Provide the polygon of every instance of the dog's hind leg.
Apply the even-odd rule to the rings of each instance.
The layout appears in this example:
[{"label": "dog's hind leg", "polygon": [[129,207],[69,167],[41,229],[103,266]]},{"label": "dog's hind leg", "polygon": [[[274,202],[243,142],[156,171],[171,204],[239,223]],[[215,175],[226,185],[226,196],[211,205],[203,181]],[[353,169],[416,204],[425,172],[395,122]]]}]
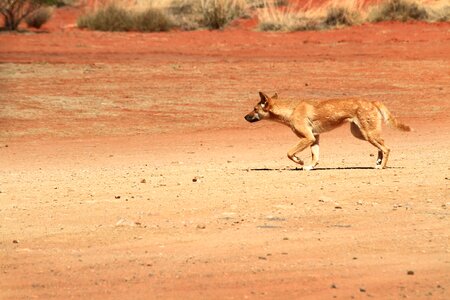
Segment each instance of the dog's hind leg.
[{"label": "dog's hind leg", "polygon": [[319,161],[319,153],[320,155],[319,148],[319,135],[316,135],[315,138],[315,142],[311,145],[310,149],[311,147],[312,160],[310,165],[306,166],[303,167],[304,170],[310,170],[314,169],[317,165]]},{"label": "dog's hind leg", "polygon": [[384,141],[379,135],[375,134],[369,134],[368,137],[368,141],[373,145],[379,149],[378,154],[377,162],[376,163],[376,167],[377,169],[381,169],[385,168],[387,163],[390,151],[390,150],[386,145],[385,147]]},{"label": "dog's hind leg", "polygon": [[359,139],[363,140],[367,140],[367,136],[364,133],[360,128],[356,120],[355,120],[350,123],[350,129],[353,136]]},{"label": "dog's hind leg", "polygon": [[[385,147],[384,141],[381,137],[381,129],[382,117],[379,112],[372,108],[358,111],[358,116],[353,121],[359,128],[361,133],[364,138],[378,149],[378,155],[376,164],[375,168],[380,169],[385,168],[389,157],[390,150],[386,145]],[[353,134],[353,127],[352,132]]]},{"label": "dog's hind leg", "polygon": [[[361,129],[359,126],[357,122],[359,122],[356,120],[352,122],[351,121],[350,126],[351,132],[353,136],[357,138],[362,140],[366,140],[370,142],[369,139],[369,137],[366,131]],[[376,164],[376,166],[380,166],[383,159],[383,151],[377,146],[375,144],[371,142],[374,145],[379,149],[378,152],[378,156]]]}]

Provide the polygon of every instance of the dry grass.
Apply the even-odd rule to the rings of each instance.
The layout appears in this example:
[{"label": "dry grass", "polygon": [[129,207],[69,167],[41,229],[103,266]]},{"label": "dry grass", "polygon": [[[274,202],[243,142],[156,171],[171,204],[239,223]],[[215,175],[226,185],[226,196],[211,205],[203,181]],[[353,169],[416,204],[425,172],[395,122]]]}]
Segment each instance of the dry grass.
[{"label": "dry grass", "polygon": [[152,7],[141,8],[136,7],[133,9],[127,9],[117,4],[110,4],[93,12],[81,16],[77,21],[78,27],[92,30],[107,31],[135,31],[150,32],[167,31],[174,27],[170,17],[162,8]]},{"label": "dry grass", "polygon": [[325,2],[322,6],[312,6],[311,2],[304,6],[290,5],[280,8],[268,2],[263,9],[258,10],[259,29],[265,31],[287,31],[310,30],[317,30],[340,26],[349,26],[361,23],[362,19],[363,1],[357,0],[335,1]]},{"label": "dry grass", "polygon": [[450,20],[450,2],[447,0],[436,0],[432,2],[425,2],[424,1],[423,6],[426,10],[428,14],[428,19],[425,21],[432,22],[449,22]]},{"label": "dry grass", "polygon": [[327,13],[323,22],[327,27],[346,26],[351,26],[362,23],[362,17],[360,11],[358,10],[343,6],[333,6],[327,9]]},{"label": "dry grass", "polygon": [[429,18],[429,14],[423,5],[416,1],[408,0],[387,0],[381,4],[372,8],[369,13],[368,20],[370,22],[393,21],[402,21],[404,22],[410,20],[426,20]]},{"label": "dry grass", "polygon": [[311,6],[311,1],[306,5],[301,7],[297,5],[288,5],[281,8],[266,2],[265,6],[258,10],[257,14],[259,21],[259,30],[266,31],[287,31],[310,30],[319,30],[345,26],[351,26],[360,24],[366,22],[377,22],[389,20],[398,21],[420,20],[430,22],[450,20],[450,4],[444,0],[429,2],[431,1],[395,0],[387,0],[378,5],[372,6],[367,6],[364,0],[345,0],[343,1],[331,0],[318,7]]},{"label": "dry grass", "polygon": [[246,15],[248,11],[248,3],[244,0],[200,0],[199,12],[201,16],[201,25],[211,29],[220,29],[227,25],[231,21],[238,18],[242,17]]},{"label": "dry grass", "polygon": [[248,16],[251,7],[246,0],[155,0],[150,2],[142,0],[138,0],[131,5],[125,0],[115,0],[111,1],[105,0],[100,8],[81,17],[78,21],[79,27],[97,30],[118,31],[127,31],[131,30],[146,31],[160,31],[167,30],[173,27],[178,27],[185,30],[194,30],[200,28],[217,29],[221,29],[234,19]]},{"label": "dry grass", "polygon": [[[132,4],[127,0],[103,0],[103,6],[95,12],[82,17],[79,21],[80,27],[99,30],[122,31],[127,30],[150,31],[164,31],[174,27],[184,30],[193,30],[201,28],[216,29],[222,29],[235,19],[257,15],[259,22],[258,29],[264,31],[282,31],[321,30],[346,26],[352,26],[367,22],[377,22],[387,20],[405,21],[409,20],[438,21],[450,21],[450,6],[446,0],[433,1],[403,0],[386,0],[375,6],[368,6],[365,0],[330,0],[319,6],[313,4],[313,0],[302,6],[286,0],[149,0],[137,0]],[[133,14],[129,18],[125,14]],[[119,12],[117,8],[126,12]],[[96,20],[93,15],[98,15]]]},{"label": "dry grass", "polygon": [[109,5],[99,9],[92,13],[87,14],[80,17],[77,21],[78,27],[82,28],[86,28],[91,30],[106,31],[129,31],[133,29],[133,15],[127,10],[114,4]]},{"label": "dry grass", "polygon": [[171,30],[170,29],[174,26],[170,18],[163,10],[156,8],[149,7],[141,12],[136,13],[134,23],[135,23],[134,27],[137,31],[146,32],[158,32]]},{"label": "dry grass", "polygon": [[447,0],[429,1],[407,0],[386,0],[386,1],[377,6],[372,7],[367,18],[367,22],[394,21],[405,21],[416,20],[430,22],[445,22],[450,20],[450,4]]}]

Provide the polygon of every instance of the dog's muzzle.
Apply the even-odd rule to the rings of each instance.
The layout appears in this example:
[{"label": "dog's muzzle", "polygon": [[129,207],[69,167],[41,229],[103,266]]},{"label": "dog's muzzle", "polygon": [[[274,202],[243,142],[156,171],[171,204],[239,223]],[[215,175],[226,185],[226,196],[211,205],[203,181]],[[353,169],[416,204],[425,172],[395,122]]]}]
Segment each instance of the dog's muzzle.
[{"label": "dog's muzzle", "polygon": [[261,120],[259,115],[255,113],[256,114],[249,114],[244,117],[246,121],[251,122],[256,122]]}]

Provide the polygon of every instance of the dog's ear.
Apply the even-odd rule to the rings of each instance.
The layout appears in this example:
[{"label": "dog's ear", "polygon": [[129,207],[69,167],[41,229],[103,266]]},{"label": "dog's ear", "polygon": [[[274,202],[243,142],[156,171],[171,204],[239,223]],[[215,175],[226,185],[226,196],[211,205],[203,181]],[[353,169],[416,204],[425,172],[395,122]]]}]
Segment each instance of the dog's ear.
[{"label": "dog's ear", "polygon": [[261,99],[260,103],[263,108],[268,105],[269,99],[271,99],[267,96],[268,95],[262,92],[259,92],[260,98]]},{"label": "dog's ear", "polygon": [[278,99],[278,94],[276,93],[270,98],[273,99]]}]

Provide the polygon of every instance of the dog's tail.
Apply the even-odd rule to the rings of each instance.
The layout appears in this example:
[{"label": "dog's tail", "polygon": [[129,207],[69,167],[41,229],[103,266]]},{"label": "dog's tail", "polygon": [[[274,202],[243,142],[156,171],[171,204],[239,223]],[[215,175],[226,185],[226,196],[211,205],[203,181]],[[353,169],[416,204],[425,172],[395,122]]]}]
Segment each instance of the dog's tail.
[{"label": "dog's tail", "polygon": [[385,122],[386,123],[392,127],[394,127],[402,131],[411,131],[411,127],[398,121],[390,112],[385,105],[378,101],[373,102],[373,103],[377,108],[382,116],[382,117]]}]

